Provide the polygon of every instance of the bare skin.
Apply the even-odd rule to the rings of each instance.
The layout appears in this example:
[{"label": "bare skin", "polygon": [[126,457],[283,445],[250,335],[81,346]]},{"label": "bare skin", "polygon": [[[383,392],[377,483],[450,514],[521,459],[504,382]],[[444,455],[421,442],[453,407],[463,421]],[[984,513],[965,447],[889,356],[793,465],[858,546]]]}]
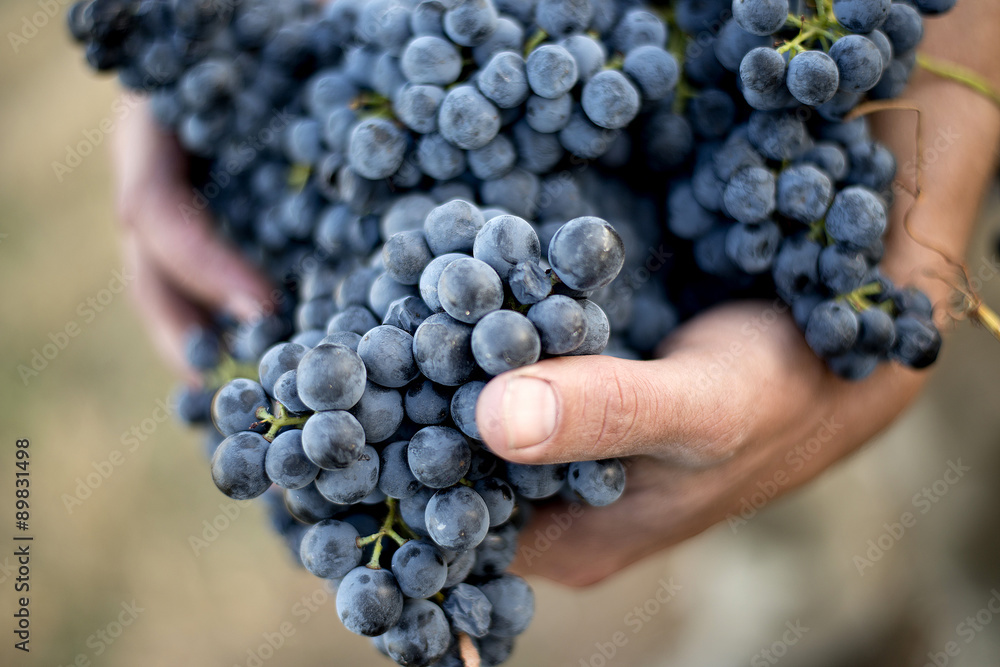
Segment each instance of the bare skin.
[{"label": "bare skin", "polygon": [[[480,397],[476,418],[486,443],[504,458],[529,464],[632,455],[626,494],[613,506],[599,510],[586,509],[545,553],[516,562],[518,570],[577,586],[595,583],[636,561],[701,532],[739,510],[740,501],[780,473],[788,476],[779,495],[802,485],[882,431],[911,403],[928,376],[888,364],[863,383],[847,383],[831,375],[809,350],[782,304],[749,302],[718,307],[684,325],[664,343],[658,360],[637,363],[604,357],[555,359],[494,378]],[[212,234],[209,219],[200,215],[186,221],[178,211],[193,198],[176,144],[156,129],[144,109],[123,122],[115,151],[126,252],[139,275],[136,292],[141,310],[163,354],[191,380],[195,376],[183,365],[182,334],[211,310],[222,309],[246,320],[266,305],[271,289],[261,275]],[[986,185],[996,169],[1000,130],[1000,112],[988,100],[958,84],[919,73],[905,97],[922,108],[922,129],[927,138],[947,131],[955,140],[934,162],[923,165],[924,198],[911,214],[910,227],[939,244],[957,259],[964,254]],[[984,74],[999,88],[1000,4],[963,1],[948,18],[929,22],[924,50]],[[914,242],[902,229],[903,214],[912,202],[903,194],[893,212],[884,269],[895,281],[920,286],[938,303],[947,299],[950,288],[921,274],[925,268],[944,270],[942,258]],[[897,111],[874,118],[878,136],[892,147],[902,166],[916,159],[912,118]],[[808,459],[795,450],[815,436],[827,441]],[[528,538],[552,519],[544,509],[527,530]]]}]

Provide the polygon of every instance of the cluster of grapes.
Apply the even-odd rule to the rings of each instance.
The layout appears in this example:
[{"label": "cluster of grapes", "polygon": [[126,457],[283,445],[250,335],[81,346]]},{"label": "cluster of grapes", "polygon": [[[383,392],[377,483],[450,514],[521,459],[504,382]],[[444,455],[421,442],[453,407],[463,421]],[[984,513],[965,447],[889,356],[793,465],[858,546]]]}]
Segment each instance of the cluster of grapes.
[{"label": "cluster of grapes", "polygon": [[503,463],[482,444],[475,422],[476,399],[490,377],[551,356],[602,354],[647,358],[678,323],[726,300],[776,296],[788,303],[810,346],[841,376],[860,380],[889,358],[919,369],[935,361],[940,344],[928,299],[916,290],[896,287],[878,270],[896,166],[892,152],[870,138],[866,119],[842,120],[864,98],[897,96],[911,73],[924,15],[944,12],[955,2],[926,0],[677,0],[660,9],[634,0],[335,0],[320,7],[305,0],[85,0],[70,8],[69,25],[96,70],[116,70],[124,86],[149,94],[151,111],[191,155],[192,208],[208,206],[222,233],[282,287],[270,313],[248,324],[217,315],[215,326],[190,335],[187,357],[205,375],[205,387],[180,391],[180,414],[189,423],[212,423],[213,478],[233,498],[268,498],[276,525],[307,569],[338,584],[337,609],[345,624],[402,665],[460,665],[455,636],[471,636],[487,666],[502,663],[533,613],[530,587],[506,571],[532,502],[561,494],[599,506],[614,502],[624,489],[624,464],[615,460],[538,467]]},{"label": "cluster of grapes", "polygon": [[[567,222],[548,244],[548,271],[541,269],[540,242],[530,223],[507,213],[489,218],[474,205],[455,199],[430,211],[422,229],[396,233],[382,246],[381,259],[388,276],[413,294],[398,297],[386,306],[381,325],[366,306],[350,305],[329,320],[325,337],[312,347],[289,341],[272,346],[259,361],[258,380],[235,379],[222,386],[211,405],[212,422],[225,438],[213,453],[212,472],[217,487],[231,498],[250,499],[264,495],[273,484],[283,489],[286,518],[280,525],[306,568],[317,576],[337,581],[337,611],[348,630],[375,638],[380,649],[402,665],[425,665],[457,651],[452,638],[462,632],[477,639],[488,664],[500,662],[510,652],[513,638],[527,627],[533,613],[532,591],[522,579],[504,572],[515,556],[517,528],[513,516],[516,506],[565,492],[598,507],[615,502],[624,490],[625,468],[617,459],[537,466],[502,463],[482,444],[475,419],[476,401],[487,377],[533,363],[543,356],[601,354],[610,336],[609,321],[599,305],[565,294],[602,288],[614,279],[624,262],[623,242],[608,222],[589,216]],[[192,340],[191,357],[203,366],[216,365],[220,351],[218,340],[203,332]]]}]

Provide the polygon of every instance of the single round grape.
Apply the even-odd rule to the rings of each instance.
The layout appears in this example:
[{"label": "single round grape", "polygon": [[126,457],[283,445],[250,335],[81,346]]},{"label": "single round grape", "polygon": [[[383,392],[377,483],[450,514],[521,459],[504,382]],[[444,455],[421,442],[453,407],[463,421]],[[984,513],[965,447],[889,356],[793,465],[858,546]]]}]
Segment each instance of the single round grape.
[{"label": "single round grape", "polygon": [[625,249],[620,236],[607,221],[595,217],[582,217],[569,221],[558,230],[549,243],[548,260],[554,271],[561,281],[572,289],[582,291],[596,290],[611,283],[619,273],[624,263]]},{"label": "single round grape", "polygon": [[296,378],[299,397],[304,404],[313,410],[340,410],[349,408],[356,404],[363,393],[367,374],[363,361],[355,351],[341,345],[319,345],[302,356],[296,372]]},{"label": "single round grape", "polygon": [[481,584],[479,588],[491,603],[493,607],[491,617],[490,633],[500,637],[515,637],[526,630],[534,614],[534,594],[525,580],[515,575],[507,574]]},{"label": "single round grape", "polygon": [[364,452],[365,432],[361,424],[349,412],[339,410],[317,412],[309,418],[302,430],[302,443],[305,453],[312,462],[324,469],[331,469],[347,467],[359,459]]},{"label": "single round grape", "polygon": [[336,599],[337,614],[346,628],[353,633],[371,637],[383,634],[398,623],[403,611],[404,599],[392,573],[386,569],[371,569],[363,566],[359,566],[348,572],[338,587]]},{"label": "single round grape", "polygon": [[441,304],[447,314],[459,321],[469,324],[474,324],[491,312],[498,310],[503,304],[503,286],[499,276],[489,264],[478,259],[465,257],[451,262],[443,271],[439,279],[437,293]]},{"label": "single round grape", "polygon": [[364,394],[351,411],[364,430],[365,440],[370,443],[376,443],[383,442],[394,434],[403,422],[404,414],[402,396],[396,389],[387,388],[367,381]]},{"label": "single round grape", "polygon": [[558,45],[547,44],[534,49],[528,56],[525,64],[527,78],[533,93],[541,97],[551,99],[559,98],[570,91],[578,80],[578,71],[576,61],[567,49]]},{"label": "single round grape", "polygon": [[265,461],[269,444],[262,435],[254,432],[244,431],[229,436],[220,444],[213,455],[211,471],[213,480],[220,491],[231,498],[239,500],[247,500],[260,496],[270,487],[271,481],[265,471]]},{"label": "single round grape", "polygon": [[473,549],[480,544],[487,534],[489,526],[488,508],[482,498],[471,488],[461,485],[437,491],[427,504],[425,518],[427,530],[435,543],[446,549],[461,551]]},{"label": "single round grape", "polygon": [[489,374],[495,375],[534,363],[540,358],[541,342],[538,332],[528,318],[516,311],[499,310],[488,314],[477,323],[472,332],[471,343],[472,352],[478,365]]},{"label": "single round grape", "polygon": [[250,379],[238,378],[227,383],[217,391],[212,401],[211,410],[212,421],[219,432],[226,436],[232,435],[241,431],[247,431],[261,419],[256,415],[259,409],[268,407],[269,401],[263,387]]},{"label": "single round grape", "polygon": [[379,489],[388,497],[399,499],[410,497],[421,488],[421,484],[414,476],[409,466],[407,450],[408,441],[392,442],[384,448],[380,455],[380,471],[378,483]]},{"label": "single round grape", "polygon": [[476,421],[476,408],[478,397],[486,383],[479,381],[471,381],[458,388],[452,398],[450,405],[450,413],[453,421],[460,431],[470,438],[480,440],[481,436]]},{"label": "single round grape", "polygon": [[418,431],[412,437],[407,448],[407,458],[411,470],[418,481],[431,488],[442,489],[458,483],[469,469],[471,458],[471,451],[463,435],[454,429],[440,426],[428,426]]},{"label": "single round grape", "polygon": [[581,345],[587,334],[587,319],[581,306],[572,299],[562,295],[553,295],[534,305],[528,310],[527,317],[539,332],[542,349],[546,354],[559,355],[569,353]]},{"label": "single round grape", "polygon": [[417,37],[409,42],[402,54],[400,61],[402,72],[411,83],[445,86],[455,82],[461,73],[462,65],[461,55],[452,43],[439,37],[426,35]]},{"label": "single round grape", "polygon": [[403,594],[409,598],[424,599],[431,597],[441,590],[447,577],[447,566],[439,548],[429,542],[417,540],[410,540],[404,544],[393,554],[391,565],[392,571]]},{"label": "single round grape", "polygon": [[572,462],[569,466],[567,476],[569,487],[591,506],[601,507],[609,505],[619,499],[624,491],[626,477],[624,465],[617,459],[606,459],[598,461]]},{"label": "single round grape", "polygon": [[638,114],[640,106],[640,95],[635,86],[620,72],[612,70],[605,70],[595,75],[584,85],[581,98],[582,107],[587,116],[595,125],[608,129],[619,129],[628,126]]},{"label": "single round grape", "polygon": [[519,495],[534,500],[546,498],[556,494],[561,489],[566,478],[567,467],[563,464],[534,465],[507,463],[507,480]]},{"label": "single round grape", "polygon": [[414,335],[414,357],[421,372],[426,377],[434,382],[448,386],[458,386],[466,382],[476,368],[471,349],[471,336],[472,328],[443,313],[430,316],[422,323]]},{"label": "single round grape", "polygon": [[496,527],[506,522],[513,512],[515,505],[514,492],[510,485],[498,477],[486,477],[475,482],[473,488],[483,499],[488,509],[490,527]]},{"label": "single round grape", "polygon": [[419,371],[413,358],[413,337],[407,332],[393,326],[383,325],[374,328],[363,336],[358,345],[358,354],[365,364],[368,378],[372,381],[385,387],[397,388],[404,386],[417,377]]},{"label": "single round grape", "polygon": [[466,583],[460,583],[449,590],[442,605],[442,609],[455,629],[477,638],[483,637],[488,633],[491,621],[492,605],[489,600],[479,588]]},{"label": "single round grape", "polygon": [[305,568],[315,576],[326,579],[336,579],[344,576],[359,565],[362,557],[362,549],[357,546],[358,532],[351,524],[332,519],[326,519],[311,526],[305,531],[300,547],[300,559]]},{"label": "single round grape", "polygon": [[359,459],[346,467],[320,471],[315,482],[317,490],[325,497],[333,503],[344,505],[350,505],[360,501],[376,490],[378,482],[380,458],[375,449],[369,445],[365,447]]},{"label": "single round grape", "polygon": [[388,656],[399,664],[419,667],[434,664],[448,651],[453,639],[444,613],[438,605],[430,601],[419,599],[410,599],[405,602],[399,621],[385,633],[384,642]]},{"label": "single round grape", "polygon": [[265,468],[268,476],[273,483],[285,489],[296,489],[304,487],[314,481],[320,469],[306,456],[302,443],[302,430],[294,429],[279,434],[272,442],[268,448],[265,463]]}]

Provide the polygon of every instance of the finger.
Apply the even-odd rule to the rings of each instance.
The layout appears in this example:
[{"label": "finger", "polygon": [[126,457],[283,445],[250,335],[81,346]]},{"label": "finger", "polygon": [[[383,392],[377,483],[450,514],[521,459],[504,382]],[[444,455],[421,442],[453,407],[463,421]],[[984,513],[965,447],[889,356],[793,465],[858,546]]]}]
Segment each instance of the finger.
[{"label": "finger", "polygon": [[271,296],[272,289],[267,280],[234,249],[220,239],[193,188],[184,181],[184,160],[174,140],[159,129],[145,107],[140,107],[127,117],[116,136],[116,160],[120,177],[120,209],[122,221],[136,236],[144,254],[154,262],[160,273],[176,286],[180,293],[188,295],[210,309],[221,309],[245,320],[258,315]]},{"label": "finger", "polygon": [[609,357],[572,357],[548,360],[495,377],[481,393],[477,407],[477,423],[487,445],[500,456],[515,462],[540,464],[644,454],[664,456],[692,466],[712,465],[727,459],[753,438],[762,424],[772,428],[794,414],[790,401],[810,401],[817,386],[816,376],[826,372],[805,345],[793,324],[775,316],[767,335],[740,333],[772,305],[752,303],[704,315],[675,336],[665,357],[652,361],[621,360]]},{"label": "finger", "polygon": [[162,356],[175,371],[190,385],[200,384],[200,376],[187,362],[184,348],[186,334],[192,327],[204,325],[204,316],[191,303],[178,294],[164,278],[156,273],[155,267],[141,256],[141,250],[134,238],[126,242],[126,261],[135,279],[135,285],[131,293],[145,325]]}]

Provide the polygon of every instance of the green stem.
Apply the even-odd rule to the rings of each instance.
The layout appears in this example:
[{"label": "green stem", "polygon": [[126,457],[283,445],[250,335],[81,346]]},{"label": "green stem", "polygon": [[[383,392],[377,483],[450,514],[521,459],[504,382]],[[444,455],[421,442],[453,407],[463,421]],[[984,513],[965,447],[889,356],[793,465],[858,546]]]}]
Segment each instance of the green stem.
[{"label": "green stem", "polygon": [[278,403],[277,415],[271,415],[266,407],[259,408],[256,413],[257,418],[262,422],[270,424],[270,429],[264,434],[264,438],[271,443],[274,439],[283,428],[304,425],[311,415],[292,416],[282,404]]},{"label": "green stem", "polygon": [[971,70],[957,64],[932,57],[922,53],[917,53],[917,64],[927,71],[940,77],[960,83],[990,99],[995,105],[1000,106],[1000,92],[993,88],[986,78]]},{"label": "green stem", "polygon": [[371,569],[381,569],[380,560],[383,548],[383,538],[388,537],[401,546],[410,540],[399,535],[394,529],[396,525],[410,532],[398,512],[398,501],[392,498],[386,499],[387,514],[379,531],[371,535],[357,538],[356,543],[359,549],[374,543],[373,555],[366,566]]},{"label": "green stem", "polygon": [[548,38],[548,34],[543,30],[539,29],[526,41],[524,49],[525,58],[536,48],[544,42]]}]

